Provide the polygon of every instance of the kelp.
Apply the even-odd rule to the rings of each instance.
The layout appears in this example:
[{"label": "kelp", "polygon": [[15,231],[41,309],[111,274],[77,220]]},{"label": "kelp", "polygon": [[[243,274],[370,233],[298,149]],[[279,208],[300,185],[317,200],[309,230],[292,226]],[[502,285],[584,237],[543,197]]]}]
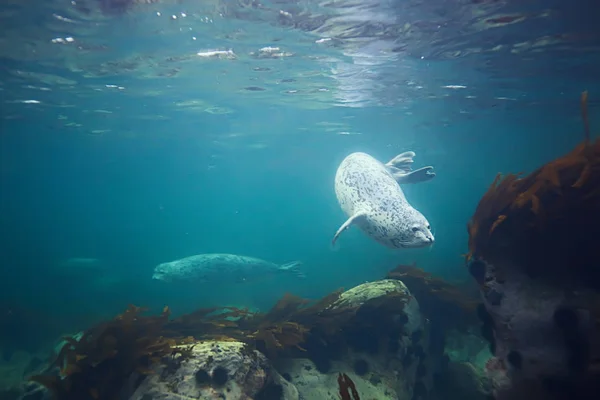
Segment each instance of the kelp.
[{"label": "kelp", "polygon": [[419,268],[414,263],[410,265],[400,265],[388,273],[386,278],[401,280],[415,297],[419,303],[420,310],[427,318],[440,324],[445,329],[456,329],[460,331],[466,331],[471,327],[479,323],[476,312],[479,299],[462,288],[454,285]]},{"label": "kelp", "polygon": [[349,378],[347,374],[343,373],[339,373],[337,379],[339,391],[340,396],[342,400],[361,400],[357,390],[355,385],[351,378]]},{"label": "kelp", "polygon": [[520,269],[532,277],[547,279],[559,279],[564,285],[573,280],[596,289],[600,288],[600,270],[597,266],[600,254],[597,239],[600,235],[600,140],[592,141],[590,137],[587,103],[588,94],[584,92],[581,98],[581,110],[584,121],[584,140],[569,153],[544,165],[525,177],[519,174],[498,175],[479,203],[474,214],[467,227],[469,235],[469,261],[482,259],[491,264],[507,266]]},{"label": "kelp", "polygon": [[264,353],[271,358],[275,358],[283,354],[289,354],[292,350],[307,351],[300,345],[307,340],[307,336],[312,330],[337,331],[342,322],[339,317],[343,315],[351,315],[345,310],[336,310],[329,308],[339,297],[342,291],[338,290],[313,303],[307,300],[287,293],[266,313],[252,313],[245,309],[234,308],[218,309],[203,309],[177,318],[167,324],[166,329],[170,334],[179,336],[183,334],[192,336],[198,340],[236,340],[244,342]]},{"label": "kelp", "polygon": [[235,308],[215,309],[203,309],[178,317],[165,324],[164,335],[171,337],[190,336],[197,340],[236,340],[246,343],[250,348],[259,350],[272,360],[282,357],[321,357],[324,350],[336,349],[343,352],[345,348],[360,346],[359,341],[368,341],[371,347],[380,347],[379,344],[398,334],[397,316],[403,312],[407,297],[393,293],[372,299],[360,305],[348,306],[338,301],[344,290],[338,289],[315,302],[287,293],[266,313],[252,313],[245,309]]},{"label": "kelp", "polygon": [[127,387],[127,382],[134,373],[145,375],[153,373],[152,366],[163,358],[180,351],[175,345],[186,341],[162,337],[162,331],[171,313],[167,306],[159,316],[142,316],[143,309],[130,305],[127,310],[110,321],[104,322],[84,332],[79,340],[71,337],[63,338],[66,342],[60,350],[52,366],[59,368],[61,376],[49,375],[36,375],[29,379],[47,387],[56,399],[65,400],[111,400],[120,398],[122,388]]}]

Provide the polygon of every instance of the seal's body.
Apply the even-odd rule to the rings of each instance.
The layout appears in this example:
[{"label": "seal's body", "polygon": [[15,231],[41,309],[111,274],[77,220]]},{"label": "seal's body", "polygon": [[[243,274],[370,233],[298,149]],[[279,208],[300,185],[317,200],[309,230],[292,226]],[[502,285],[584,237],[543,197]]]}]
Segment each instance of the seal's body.
[{"label": "seal's body", "polygon": [[300,277],[304,276],[297,268],[302,262],[296,261],[280,265],[267,261],[252,257],[229,254],[200,254],[173,261],[160,264],[155,267],[152,279],[170,282],[182,281],[196,283],[228,283],[252,281],[270,275],[281,273],[293,273]]},{"label": "seal's body", "polygon": [[335,191],[340,206],[349,218],[337,231],[332,242],[334,244],[342,232],[354,224],[376,241],[390,248],[417,248],[431,245],[434,241],[429,222],[421,213],[409,204],[399,184],[416,183],[432,179],[435,175],[432,167],[424,167],[418,170],[412,171],[411,166],[415,152],[406,152],[399,155],[385,165],[366,153],[356,152],[346,157],[338,167],[335,178]]}]

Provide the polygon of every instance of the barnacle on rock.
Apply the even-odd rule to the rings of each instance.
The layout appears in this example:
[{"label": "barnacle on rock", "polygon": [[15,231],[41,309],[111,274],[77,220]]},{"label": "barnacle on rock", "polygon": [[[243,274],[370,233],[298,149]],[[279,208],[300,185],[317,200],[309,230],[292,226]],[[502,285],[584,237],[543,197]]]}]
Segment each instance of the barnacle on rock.
[{"label": "barnacle on rock", "polygon": [[493,265],[509,265],[523,271],[532,277],[547,279],[558,279],[567,284],[569,279],[584,283],[587,287],[600,288],[600,270],[597,266],[599,256],[597,242],[600,232],[600,140],[590,141],[589,124],[587,120],[587,92],[582,95],[582,113],[585,125],[585,140],[567,154],[546,164],[524,177],[510,174],[502,178],[498,176],[483,196],[468,226],[469,240],[469,259],[482,259]]}]

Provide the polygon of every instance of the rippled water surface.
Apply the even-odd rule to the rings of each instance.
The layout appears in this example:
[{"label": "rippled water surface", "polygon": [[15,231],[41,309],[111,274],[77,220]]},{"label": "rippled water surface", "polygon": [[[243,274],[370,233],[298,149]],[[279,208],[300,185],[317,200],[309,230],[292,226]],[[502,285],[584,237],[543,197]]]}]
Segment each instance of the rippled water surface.
[{"label": "rippled water surface", "polygon": [[[378,105],[398,105],[401,112],[409,113],[417,102],[440,103],[436,100],[453,98],[443,106],[468,114],[500,105],[509,108],[541,103],[557,106],[564,104],[563,93],[595,82],[600,51],[593,1],[413,1],[203,1],[133,1],[102,0],[62,1],[5,1],[0,19],[3,28],[0,49],[2,59],[4,118],[18,118],[26,110],[38,110],[53,107],[59,115],[66,108],[88,104],[103,94],[115,106],[121,102],[157,102],[166,109],[164,114],[136,115],[136,119],[166,119],[169,108],[185,112],[221,114],[230,113],[250,101],[266,106],[286,104],[299,108],[324,109],[336,106],[359,107]],[[108,107],[82,110],[107,119],[115,110]],[[101,133],[103,127],[90,125],[90,132]],[[127,5],[126,11],[116,7],[123,2]],[[65,123],[78,129],[78,121]]]}]

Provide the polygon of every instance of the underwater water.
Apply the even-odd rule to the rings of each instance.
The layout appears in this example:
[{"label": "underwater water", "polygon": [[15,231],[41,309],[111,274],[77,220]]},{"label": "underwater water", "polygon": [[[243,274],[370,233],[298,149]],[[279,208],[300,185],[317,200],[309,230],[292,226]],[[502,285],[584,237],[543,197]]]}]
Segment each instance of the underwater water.
[{"label": "underwater water", "polygon": [[[167,304],[176,316],[205,306],[230,305],[266,310],[287,292],[306,298],[319,298],[335,290],[383,278],[394,266],[411,264],[461,286],[471,282],[463,256],[468,250],[467,222],[498,172],[528,172],[568,151],[584,137],[578,98],[583,90],[590,91],[590,125],[600,126],[595,110],[600,96],[600,35],[593,1],[385,1],[197,1],[31,0],[3,2],[0,18],[0,302],[4,346],[32,348],[122,312],[130,303],[159,311]],[[409,149],[416,153],[414,168],[434,166],[435,180],[401,187],[410,203],[427,217],[436,240],[433,246],[419,249],[388,249],[352,226],[332,248],[330,240],[347,217],[336,200],[334,178],[338,165],[352,152],[366,152],[384,163]],[[156,265],[205,252],[252,256],[278,264],[299,260],[304,278],[282,273],[245,283],[167,283],[151,279]],[[44,332],[35,332],[35,324],[44,324]]]}]

